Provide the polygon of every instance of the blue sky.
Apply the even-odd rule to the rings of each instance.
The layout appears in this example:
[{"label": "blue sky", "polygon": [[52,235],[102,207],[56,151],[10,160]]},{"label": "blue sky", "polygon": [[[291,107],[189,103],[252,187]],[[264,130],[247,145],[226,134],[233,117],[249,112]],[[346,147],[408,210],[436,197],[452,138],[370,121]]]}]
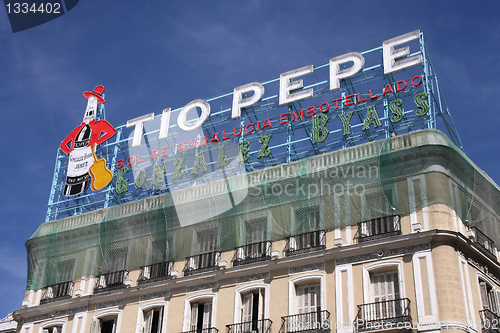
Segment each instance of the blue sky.
[{"label": "blue sky", "polygon": [[0,205],[0,318],[21,307],[26,281],[26,254],[24,243],[44,221],[57,148],[68,133],[81,122],[86,104],[82,93],[100,84],[106,86],[106,118],[111,124],[120,125],[133,118],[152,112],[159,113],[166,107],[180,107],[195,99],[205,99],[232,91],[237,86],[256,81],[262,82],[287,71],[311,64],[325,63],[332,57],[353,51],[361,51],[381,45],[384,40],[418,29],[422,31],[445,97],[468,156],[496,182],[500,182],[498,130],[500,123],[497,113],[500,71],[500,1],[438,1],[277,1],[128,1],[108,2],[83,0],[70,12],[46,24],[15,34],[11,32],[5,10],[0,8],[0,98],[1,102],[0,139],[2,186]]}]

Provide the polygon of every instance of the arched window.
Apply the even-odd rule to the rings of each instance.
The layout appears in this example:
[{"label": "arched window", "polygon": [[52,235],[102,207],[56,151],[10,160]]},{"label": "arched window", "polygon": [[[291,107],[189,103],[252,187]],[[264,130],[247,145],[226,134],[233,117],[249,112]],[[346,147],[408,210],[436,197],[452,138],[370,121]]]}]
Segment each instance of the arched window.
[{"label": "arched window", "polygon": [[119,333],[120,318],[120,314],[121,315],[120,311],[106,311],[108,312],[101,313],[95,316],[91,325],[91,333]]},{"label": "arched window", "polygon": [[50,327],[45,328],[41,331],[44,333],[61,333],[62,331],[62,326],[52,326]]},{"label": "arched window", "polygon": [[40,327],[40,332],[43,333],[62,333],[63,331],[64,326],[65,322],[63,321],[57,321],[55,322],[50,322],[45,324]]},{"label": "arched window", "polygon": [[357,320],[367,326],[357,328],[365,328],[370,326],[392,320],[401,320],[405,321],[409,319],[409,300],[404,297],[402,261],[391,261],[379,262],[363,267],[364,304],[358,306],[360,309]]},{"label": "arched window", "polygon": [[292,279],[289,283],[289,316],[285,317],[285,323],[288,332],[295,332],[302,331],[307,328],[310,329],[321,328],[323,324],[329,320],[329,313],[325,310],[326,298],[324,279],[324,275],[307,275]]},{"label": "arched window", "polygon": [[479,277],[479,285],[481,301],[482,306],[482,310],[489,310],[495,314],[500,315],[500,291],[493,288],[492,284],[486,281],[487,280]]},{"label": "arched window", "polygon": [[268,314],[269,310],[268,305],[268,285],[264,284],[258,284],[244,287],[237,290],[235,296],[235,306],[234,323],[231,332],[239,332],[241,331],[248,332],[252,331],[257,332],[265,332],[269,330],[270,326],[270,322],[268,319]]},{"label": "arched window", "polygon": [[140,307],[138,315],[138,332],[143,333],[162,333],[166,331],[166,302],[158,302],[156,303],[148,304]]},{"label": "arched window", "polygon": [[186,299],[184,317],[183,332],[196,332],[201,333],[211,332],[215,325],[215,294],[205,294],[203,295],[199,295]]}]

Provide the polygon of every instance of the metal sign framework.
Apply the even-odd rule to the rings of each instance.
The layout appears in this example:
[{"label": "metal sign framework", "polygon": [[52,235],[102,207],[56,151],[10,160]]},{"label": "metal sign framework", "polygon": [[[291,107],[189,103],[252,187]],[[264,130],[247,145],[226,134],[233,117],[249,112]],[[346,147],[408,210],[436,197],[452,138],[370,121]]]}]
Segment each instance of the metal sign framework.
[{"label": "metal sign framework", "polygon": [[[262,83],[267,93],[259,103],[244,109],[240,118],[231,119],[231,102],[233,91],[207,100],[212,106],[213,111],[198,133],[191,136],[194,142],[202,137],[210,138],[222,136],[225,130],[231,138],[226,141],[239,148],[242,142],[248,140],[249,158],[243,165],[246,173],[272,166],[299,160],[315,155],[425,128],[440,129],[462,150],[462,145],[441,90],[421,33],[418,42],[418,51],[408,56],[422,54],[423,63],[398,72],[385,75],[382,63],[382,46],[361,52],[367,63],[376,63],[353,76],[342,80],[340,91],[330,92],[328,76],[329,62],[314,67],[314,73],[304,77],[305,89],[313,88],[314,93],[312,98],[282,106],[278,103],[279,77]],[[179,148],[188,146],[188,139],[170,134],[169,144],[171,155],[162,160],[166,180],[164,187],[137,188],[133,181],[138,172],[121,173],[128,179],[126,192],[118,193],[116,180],[120,170],[118,161],[131,161],[131,156],[136,160],[134,150],[131,146],[131,129],[123,125],[115,127],[117,135],[97,147],[97,155],[105,157],[115,178],[110,185],[100,191],[89,191],[73,197],[65,197],[62,192],[69,157],[58,149],[49,200],[46,221],[55,220],[172,191],[176,189],[211,181],[213,173],[218,170],[216,153],[210,152],[211,146],[215,152],[220,143],[214,142],[185,151]],[[172,175],[175,171],[174,162],[177,157],[186,156],[194,162],[196,153],[203,153],[208,150],[208,171],[205,175],[193,175],[193,163],[184,165],[185,177],[172,186]],[[323,142],[314,142],[312,135],[314,117],[307,113],[314,106],[317,114],[322,113],[329,118],[322,124],[329,133]],[[158,139],[158,129],[145,126],[142,148],[150,153],[166,143]],[[421,116],[414,97],[421,92],[426,92],[426,100],[429,110]],[[397,99],[402,100],[399,105],[404,115],[398,122],[392,122],[391,102]],[[371,106],[375,108],[381,126],[371,125],[366,128],[365,123]],[[262,142],[260,138],[269,136],[269,155],[258,157]],[[143,164],[152,169],[161,159],[151,159]],[[105,108],[100,104],[97,119],[105,119]],[[269,125],[264,129],[255,129],[257,122],[262,126],[267,119]],[[254,124],[252,134],[244,130],[249,123]],[[346,131],[345,120],[350,114],[350,126]],[[170,126],[170,133],[175,133],[176,123]],[[172,110],[172,115],[176,115],[182,108]],[[153,182],[149,173],[147,181]],[[160,113],[154,118],[159,121]],[[394,89],[388,92],[388,85]],[[404,85],[405,89],[395,89]],[[356,103],[345,103],[352,100]],[[240,130],[240,135],[235,135]]]}]

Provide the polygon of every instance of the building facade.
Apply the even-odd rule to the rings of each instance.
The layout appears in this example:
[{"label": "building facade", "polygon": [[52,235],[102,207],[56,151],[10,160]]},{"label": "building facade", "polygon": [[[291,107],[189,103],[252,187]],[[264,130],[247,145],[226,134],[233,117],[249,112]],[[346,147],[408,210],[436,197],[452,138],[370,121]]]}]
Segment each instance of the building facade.
[{"label": "building facade", "polygon": [[[209,333],[365,332],[394,331],[435,332],[481,332],[500,331],[500,255],[496,246],[500,238],[499,187],[476,166],[440,131],[427,129],[375,141],[239,175],[42,224],[27,244],[30,261],[28,286],[22,308],[14,312],[18,332],[27,333],[145,333],[190,332]],[[182,222],[190,219],[200,222],[188,224]]]}]

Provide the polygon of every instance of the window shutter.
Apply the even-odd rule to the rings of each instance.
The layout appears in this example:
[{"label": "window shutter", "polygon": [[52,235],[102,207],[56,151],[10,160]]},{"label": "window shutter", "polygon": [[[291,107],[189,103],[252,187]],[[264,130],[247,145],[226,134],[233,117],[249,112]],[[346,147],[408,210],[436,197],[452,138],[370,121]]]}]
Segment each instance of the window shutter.
[{"label": "window shutter", "polygon": [[203,230],[198,232],[197,231],[196,237],[197,235],[197,240],[199,251],[198,253],[210,252],[215,251],[215,250],[217,246],[217,237],[216,230]]},{"label": "window shutter", "polygon": [[383,302],[375,305],[375,311],[369,315],[375,319],[379,319],[398,316],[403,312],[402,302],[385,302],[383,301],[394,301],[400,298],[400,293],[398,273],[396,272],[382,272],[384,273],[372,274],[370,276],[372,294],[370,296],[373,302]]},{"label": "window shutter", "polygon": [[296,291],[297,309],[298,314],[301,314],[306,312],[306,297],[307,287],[303,287],[297,287]]},{"label": "window shutter", "polygon": [[364,237],[369,236],[367,225],[367,223],[362,223],[361,226],[361,237]]},{"label": "window shutter", "polygon": [[189,260],[189,268],[192,269],[197,269],[196,265],[195,264],[195,259],[194,257],[190,257]]},{"label": "window shutter", "polygon": [[311,292],[311,301],[310,312],[317,312],[321,311],[320,292],[320,285],[318,284],[314,285],[313,284],[310,288]]},{"label": "window shutter", "polygon": [[492,310],[494,313],[498,315],[500,312],[500,290],[495,290],[493,291],[492,292],[495,306],[495,311]]},{"label": "window shutter", "polygon": [[482,301],[483,310],[488,310],[490,309],[488,299],[488,295],[487,286],[485,282],[484,281],[480,281],[479,285],[480,287],[481,303]]},{"label": "window shutter", "polygon": [[370,296],[371,296],[371,301],[374,302],[378,302],[379,300],[379,292],[378,275],[372,275],[370,276],[371,286],[372,292]]},{"label": "window shutter", "polygon": [[323,246],[326,245],[325,242],[326,240],[325,231],[320,231],[319,235],[320,239],[319,238],[320,244],[318,244]]},{"label": "window shutter", "polygon": [[190,330],[193,331],[197,330],[198,311],[199,304],[197,303],[192,303],[191,306],[191,319],[190,324],[191,322]]},{"label": "window shutter", "polygon": [[52,333],[61,333],[62,329],[63,328],[58,327],[54,327]]},{"label": "window shutter", "polygon": [[245,255],[244,251],[245,247],[244,246],[237,248],[237,255],[238,259],[242,260],[245,259]]},{"label": "window shutter", "polygon": [[265,247],[264,251],[263,251],[266,256],[270,256],[271,254],[271,243],[272,242],[269,241],[265,242]]},{"label": "window shutter", "polygon": [[242,304],[242,311],[241,322],[249,322],[252,320],[252,316],[253,294],[251,293],[244,296],[243,295]]},{"label": "window shutter", "polygon": [[380,302],[382,301],[399,299],[400,295],[398,273],[394,272],[383,272],[385,273],[373,274],[370,276],[373,294],[372,299],[373,302]]},{"label": "window shutter", "polygon": [[143,275],[144,279],[149,279],[151,275],[150,274],[150,266],[146,266],[144,267],[144,271]]},{"label": "window shutter", "polygon": [[289,248],[290,250],[294,250],[298,249],[296,247],[296,241],[295,237],[297,236],[292,236],[293,237],[290,237],[289,244]]},{"label": "window shutter", "polygon": [[264,299],[264,289],[260,289],[258,294],[259,296],[258,302],[259,305],[258,310],[259,308],[258,318],[259,320],[264,319],[264,308],[265,304]]},{"label": "window shutter", "polygon": [[47,287],[47,290],[46,297],[49,299],[53,298],[53,288],[50,286],[51,287]]},{"label": "window shutter", "polygon": [[102,288],[106,288],[107,285],[106,280],[104,275],[101,275],[99,279],[99,286]]},{"label": "window shutter", "polygon": [[158,324],[158,331],[156,332],[162,332],[163,319],[163,315],[164,307],[160,307],[159,309]]},{"label": "window shutter", "polygon": [[153,318],[153,309],[150,310],[144,313],[144,326],[143,324],[144,329],[144,333],[151,333],[152,322]]},{"label": "window shutter", "polygon": [[49,333],[49,330],[45,328],[45,330],[44,328],[42,332],[45,333]]},{"label": "window shutter", "polygon": [[497,307],[496,297],[495,293],[496,294],[494,290],[490,290],[488,294],[489,301],[490,311],[494,313],[497,313],[498,308]]},{"label": "window shutter", "polygon": [[394,279],[394,275],[391,273],[390,273],[386,275],[386,282],[385,286],[386,294],[386,300],[394,300],[395,298],[395,288],[394,283],[395,283]]},{"label": "window shutter", "polygon": [[203,311],[203,329],[206,329],[211,327],[211,316],[212,304],[208,302],[204,304]]}]

